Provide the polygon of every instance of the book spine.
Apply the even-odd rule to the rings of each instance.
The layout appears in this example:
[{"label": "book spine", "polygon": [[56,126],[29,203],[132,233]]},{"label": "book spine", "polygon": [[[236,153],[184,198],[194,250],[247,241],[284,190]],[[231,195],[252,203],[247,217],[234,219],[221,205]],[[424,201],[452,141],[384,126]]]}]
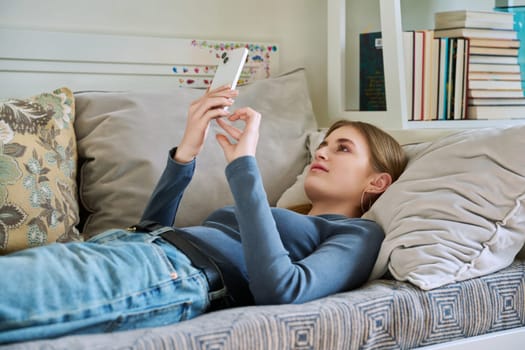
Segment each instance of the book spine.
[{"label": "book spine", "polygon": [[418,46],[417,45],[417,38],[418,34],[417,32],[413,32],[413,46],[412,51],[413,49],[412,56],[412,81],[411,104],[411,109],[412,111],[411,116],[411,120],[415,120],[415,116],[417,112],[416,109],[416,93],[415,93],[417,85],[416,78],[417,80],[417,58],[419,54],[417,50]]},{"label": "book spine", "polygon": [[470,42],[467,38],[465,41],[465,55],[463,71],[463,75],[462,106],[462,118],[465,119],[467,118],[468,98],[467,94],[468,86],[469,75],[468,74],[469,69],[468,67],[470,63],[469,61],[470,53]]},{"label": "book spine", "polygon": [[463,119],[462,109],[463,101],[462,102],[464,83],[464,76],[463,71],[465,58],[465,39],[461,38],[456,39],[457,43],[455,61],[456,59],[455,68],[455,75],[454,94],[453,119]]},{"label": "book spine", "polygon": [[447,88],[447,97],[448,101],[447,112],[447,120],[454,119],[454,109],[455,103],[454,99],[455,95],[454,91],[455,85],[456,70],[457,52],[457,38],[452,38],[450,43],[449,60],[449,74]]},{"label": "book spine", "polygon": [[437,40],[439,44],[438,45],[438,54],[437,52],[438,58],[437,79],[436,102],[436,119],[440,120],[440,114],[443,106],[442,103],[442,99],[443,89],[442,80],[443,68],[441,63],[442,57],[442,51],[444,48],[442,47],[442,43],[443,39],[440,38],[436,39]]},{"label": "book spine", "polygon": [[413,105],[413,120],[420,120],[422,116],[421,112],[422,108],[422,96],[423,68],[423,58],[424,54],[423,47],[423,32],[419,31],[415,31],[414,54],[414,64]]},{"label": "book spine", "polygon": [[442,92],[441,99],[443,104],[443,108],[441,110],[439,119],[445,120],[447,119],[448,101],[448,95],[449,73],[449,60],[450,44],[449,46],[450,39],[446,38],[442,38],[442,46],[444,46],[444,51],[441,56],[442,60],[441,64],[443,72],[442,77],[443,80],[442,85]]},{"label": "book spine", "polygon": [[382,111],[386,110],[386,102],[384,74],[383,53],[380,32],[373,32],[369,33],[364,33],[360,34],[360,54],[360,80],[359,84],[360,98],[359,97],[360,110],[365,111]]},{"label": "book spine", "polygon": [[432,37],[432,44],[431,77],[431,88],[429,100],[430,102],[430,119],[434,120],[438,118],[438,100],[439,76],[439,57],[440,39],[436,39]]},{"label": "book spine", "polygon": [[425,118],[426,110],[426,103],[425,98],[427,90],[425,89],[427,84],[426,79],[426,75],[428,55],[428,41],[426,31],[423,31],[422,57],[422,66],[421,71],[422,69],[421,78],[422,82],[421,83],[421,104],[420,115],[419,120],[423,120]]},{"label": "book spine", "polygon": [[414,31],[404,31],[403,34],[404,56],[405,70],[406,96],[407,100],[408,120],[412,120],[414,115],[413,104],[413,97],[414,75],[414,38],[415,34]]}]

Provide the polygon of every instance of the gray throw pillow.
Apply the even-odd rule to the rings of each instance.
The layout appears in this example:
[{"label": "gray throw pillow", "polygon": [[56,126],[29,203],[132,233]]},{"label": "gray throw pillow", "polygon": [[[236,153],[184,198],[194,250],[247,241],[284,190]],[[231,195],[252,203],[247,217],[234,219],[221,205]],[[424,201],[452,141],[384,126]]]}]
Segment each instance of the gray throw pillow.
[{"label": "gray throw pillow", "polygon": [[[79,156],[83,161],[80,171],[79,188],[81,203],[88,212],[82,230],[85,239],[110,228],[124,228],[137,222],[166,163],[169,149],[179,143],[184,130],[189,104],[203,94],[203,90],[183,88],[176,88],[170,92],[85,92],[76,94],[77,114],[75,125],[78,141]],[[281,195],[294,181],[308,160],[308,151],[305,146],[307,134],[318,127],[312,108],[304,70],[300,69],[278,77],[260,80],[238,88],[240,92],[232,109],[249,106],[263,114],[257,156],[270,204],[274,204]],[[196,173],[183,198],[175,224],[180,227],[199,224],[213,210],[233,202],[224,174],[226,163],[221,149],[211,133],[202,153],[198,156]]]},{"label": "gray throw pillow", "polygon": [[509,265],[525,243],[525,161],[522,153],[525,148],[525,125],[502,129],[480,129],[457,133],[432,142],[424,143],[410,149],[410,161],[404,173],[376,202],[363,217],[377,221],[384,228],[386,235],[371,278],[381,277],[388,269],[396,279],[409,281],[423,289],[431,289],[450,283],[477,277],[497,271]]}]

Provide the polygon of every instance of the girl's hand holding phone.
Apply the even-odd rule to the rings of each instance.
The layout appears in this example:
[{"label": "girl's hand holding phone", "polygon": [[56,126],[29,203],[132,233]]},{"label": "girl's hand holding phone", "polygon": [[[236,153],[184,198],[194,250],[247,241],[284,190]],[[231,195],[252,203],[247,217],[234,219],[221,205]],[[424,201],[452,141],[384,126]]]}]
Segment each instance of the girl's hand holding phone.
[{"label": "girl's hand holding phone", "polygon": [[230,114],[225,108],[233,104],[235,98],[238,94],[238,90],[232,90],[229,85],[225,85],[213,90],[207,90],[205,94],[200,98],[191,103],[189,110],[183,137],[173,158],[178,162],[185,163],[192,161],[201,151],[209,131],[210,123],[213,119],[219,119]]}]

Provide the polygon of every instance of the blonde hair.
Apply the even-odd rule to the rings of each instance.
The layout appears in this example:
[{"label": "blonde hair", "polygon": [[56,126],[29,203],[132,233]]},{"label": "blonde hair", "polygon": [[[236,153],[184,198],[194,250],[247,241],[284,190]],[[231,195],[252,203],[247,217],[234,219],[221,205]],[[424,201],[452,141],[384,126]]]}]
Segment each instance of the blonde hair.
[{"label": "blonde hair", "polygon": [[[388,173],[391,177],[393,182],[397,180],[404,170],[408,161],[404,151],[400,144],[390,135],[381,129],[369,123],[359,121],[339,120],[332,124],[327,131],[324,137],[325,138],[335,130],[345,126],[349,126],[355,128],[365,139],[368,145],[370,153],[370,163],[374,171],[381,173]],[[299,205],[289,208],[290,209],[303,214],[307,214],[311,208],[310,204]],[[362,212],[367,211],[379,196],[369,197],[368,208],[364,209],[361,202]]]}]

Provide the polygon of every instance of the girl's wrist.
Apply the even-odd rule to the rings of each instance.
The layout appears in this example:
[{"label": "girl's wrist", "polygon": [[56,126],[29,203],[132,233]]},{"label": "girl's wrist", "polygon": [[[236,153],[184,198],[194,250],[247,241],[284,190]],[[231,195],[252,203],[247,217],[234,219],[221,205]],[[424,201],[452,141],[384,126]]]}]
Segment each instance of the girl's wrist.
[{"label": "girl's wrist", "polygon": [[190,163],[195,157],[195,155],[191,152],[189,152],[179,146],[175,151],[173,155],[173,160],[180,163]]}]

